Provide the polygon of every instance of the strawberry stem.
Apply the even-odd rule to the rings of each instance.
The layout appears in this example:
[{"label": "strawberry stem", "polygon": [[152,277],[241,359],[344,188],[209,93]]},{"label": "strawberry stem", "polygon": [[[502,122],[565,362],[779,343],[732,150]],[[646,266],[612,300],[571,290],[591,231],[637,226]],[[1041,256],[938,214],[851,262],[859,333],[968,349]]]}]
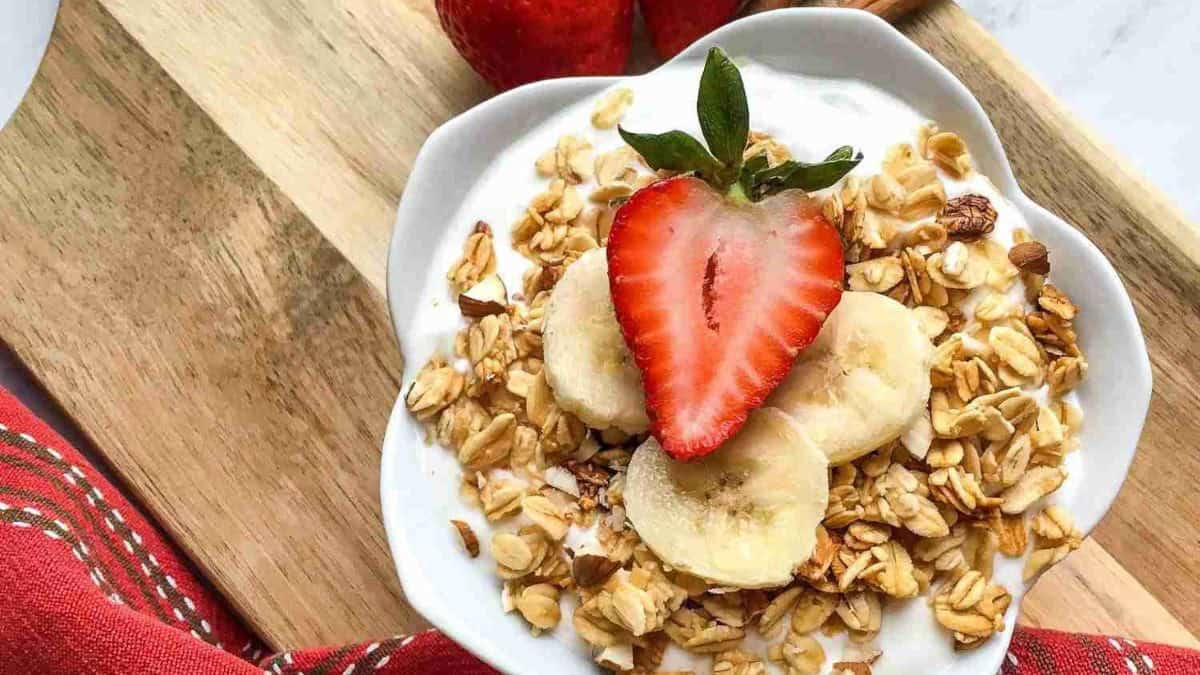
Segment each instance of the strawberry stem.
[{"label": "strawberry stem", "polygon": [[862,155],[849,146],[841,146],[822,161],[814,164],[789,160],[776,166],[769,166],[766,157],[761,155],[745,160],[744,155],[749,135],[749,109],[743,82],[738,68],[723,50],[714,46],[709,52],[701,78],[697,102],[697,114],[707,146],[685,132],[673,131],[657,134],[634,133],[619,126],[618,130],[624,141],[640,154],[652,169],[696,174],[718,191],[737,203],[753,202],[785,190],[798,189],[810,192],[826,188],[836,183],[862,161]]},{"label": "strawberry stem", "polygon": [[728,189],[725,194],[726,198],[730,201],[736,204],[743,205],[751,203],[751,199],[743,187],[740,182],[734,182]]}]

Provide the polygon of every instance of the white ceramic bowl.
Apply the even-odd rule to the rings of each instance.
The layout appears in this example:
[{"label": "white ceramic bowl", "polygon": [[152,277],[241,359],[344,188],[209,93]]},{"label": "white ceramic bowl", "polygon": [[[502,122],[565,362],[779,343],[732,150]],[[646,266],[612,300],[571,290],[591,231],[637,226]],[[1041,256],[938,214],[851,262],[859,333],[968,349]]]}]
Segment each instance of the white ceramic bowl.
[{"label": "white ceramic bowl", "polygon": [[[675,60],[701,61],[710,46],[719,44],[735,57],[747,57],[786,71],[864,80],[910,103],[928,117],[964,136],[978,167],[1023,214],[1034,233],[1052,251],[1054,280],[1085,308],[1077,324],[1092,369],[1077,394],[1085,413],[1081,458],[1072,462],[1071,477],[1054,499],[1067,507],[1085,533],[1095,527],[1117,494],[1132,461],[1149,402],[1152,372],[1131,302],[1114,270],[1096,247],[1072,227],[1030,200],[1020,191],[993,127],[977,101],[948,71],[886,23],[866,13],[851,10],[795,9],[760,14],[728,25],[693,45]],[[523,621],[500,610],[498,584],[485,557],[468,560],[446,521],[464,512],[457,498],[457,470],[449,452],[431,452],[422,441],[423,433],[399,401],[384,439],[381,485],[382,508],[392,553],[408,600],[427,619],[476,655],[507,673],[590,673],[595,671],[579,642],[531,637]],[[429,339],[415,322],[432,264],[445,236],[461,242],[465,232],[444,227],[454,219],[469,190],[498,156],[568,105],[587,99],[610,86],[620,78],[574,78],[541,82],[502,94],[450,121],[431,134],[420,153],[401,202],[391,244],[388,275],[389,300],[395,327],[407,360],[409,377],[428,356]],[[1005,653],[1024,588],[1019,582],[1020,561],[998,560],[998,572],[1015,596],[1004,633],[974,651],[963,653],[939,673],[996,673]],[[886,672],[931,672],[918,663],[896,663],[885,651]],[[906,630],[902,622],[884,622],[884,633]]]}]

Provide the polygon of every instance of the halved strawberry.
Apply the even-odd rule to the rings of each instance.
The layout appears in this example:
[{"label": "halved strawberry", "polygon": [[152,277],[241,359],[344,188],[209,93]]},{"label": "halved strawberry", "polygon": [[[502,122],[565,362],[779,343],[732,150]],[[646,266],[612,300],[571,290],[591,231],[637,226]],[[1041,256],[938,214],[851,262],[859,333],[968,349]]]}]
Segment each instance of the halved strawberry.
[{"label": "halved strawberry", "polygon": [[656,183],[634,194],[617,212],[608,243],[610,286],[619,323],[643,376],[653,433],[667,452],[677,459],[694,459],[713,451],[741,427],[749,415],[782,380],[800,350],[811,343],[842,294],[843,252],[838,232],[823,216],[817,202],[799,190],[787,190],[753,204],[742,197],[724,195],[699,178],[682,176]]},{"label": "halved strawberry", "polygon": [[815,164],[789,160],[771,167],[765,155],[744,158],[749,132],[749,109],[741,76],[734,62],[715,46],[708,54],[697,95],[697,113],[705,144],[685,132],[635,133],[620,127],[621,136],[653,169],[685,174],[652,185],[634,194],[616,213],[607,248],[611,290],[620,327],[642,373],[653,434],[669,454],[678,459],[694,459],[713,451],[741,427],[749,415],[783,379],[799,351],[816,337],[822,324],[840,299],[844,256],[840,236],[807,193],[833,185],[862,160],[862,155],[845,145]]}]

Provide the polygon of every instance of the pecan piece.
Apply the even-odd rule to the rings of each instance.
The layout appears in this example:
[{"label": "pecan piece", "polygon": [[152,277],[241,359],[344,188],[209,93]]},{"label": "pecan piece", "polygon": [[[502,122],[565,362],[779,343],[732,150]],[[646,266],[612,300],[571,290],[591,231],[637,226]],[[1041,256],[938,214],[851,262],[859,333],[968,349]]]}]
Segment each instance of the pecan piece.
[{"label": "pecan piece", "polygon": [[971,242],[991,233],[994,229],[997,217],[997,213],[987,197],[974,194],[968,194],[948,200],[937,215],[936,221],[945,227],[950,238]]},{"label": "pecan piece", "polygon": [[461,520],[451,520],[459,535],[465,550],[472,559],[479,555],[480,549],[478,540],[470,525]]},{"label": "pecan piece", "polygon": [[595,586],[605,582],[620,567],[620,563],[605,556],[593,554],[582,554],[575,557],[572,563],[572,576],[578,585],[585,588]]},{"label": "pecan piece", "polygon": [[1050,264],[1048,258],[1048,251],[1044,245],[1036,241],[1027,241],[1014,245],[1008,252],[1009,261],[1023,272],[1044,275],[1048,274],[1050,270]]}]

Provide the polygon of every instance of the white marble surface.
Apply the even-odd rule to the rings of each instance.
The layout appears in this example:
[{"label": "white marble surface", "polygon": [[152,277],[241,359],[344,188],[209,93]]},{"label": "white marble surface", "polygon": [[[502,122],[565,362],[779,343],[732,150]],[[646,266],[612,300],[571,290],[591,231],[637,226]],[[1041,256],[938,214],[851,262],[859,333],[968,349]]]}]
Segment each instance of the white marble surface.
[{"label": "white marble surface", "polygon": [[1074,113],[1179,205],[1192,220],[1200,225],[1200,148],[1200,0],[958,0],[961,5],[981,22],[1010,52]]}]

